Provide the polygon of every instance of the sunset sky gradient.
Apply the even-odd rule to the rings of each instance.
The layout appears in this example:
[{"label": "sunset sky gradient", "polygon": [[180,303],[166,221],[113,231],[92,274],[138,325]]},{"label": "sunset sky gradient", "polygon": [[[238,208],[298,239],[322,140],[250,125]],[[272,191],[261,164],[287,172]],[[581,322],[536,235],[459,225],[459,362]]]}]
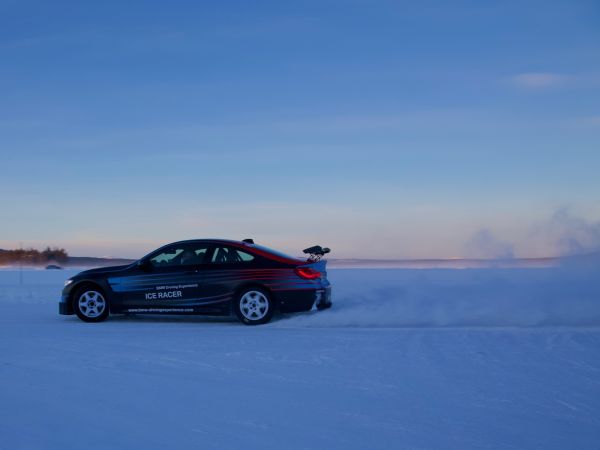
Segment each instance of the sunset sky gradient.
[{"label": "sunset sky gradient", "polygon": [[312,243],[331,246],[334,257],[402,258],[544,256],[600,249],[600,4],[595,1],[470,1],[158,2],[0,1],[0,247],[60,245],[75,255],[137,257],[165,242],[196,237],[247,238],[294,253]]}]

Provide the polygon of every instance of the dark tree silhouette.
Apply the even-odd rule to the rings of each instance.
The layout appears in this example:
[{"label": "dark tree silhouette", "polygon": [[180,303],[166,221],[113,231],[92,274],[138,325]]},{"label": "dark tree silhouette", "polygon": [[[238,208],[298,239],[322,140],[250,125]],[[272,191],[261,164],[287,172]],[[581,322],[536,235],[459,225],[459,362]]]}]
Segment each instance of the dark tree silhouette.
[{"label": "dark tree silhouette", "polygon": [[32,248],[27,249],[5,250],[0,249],[0,264],[13,264],[40,265],[50,262],[54,262],[62,264],[66,263],[68,259],[68,254],[63,248],[51,247],[53,248],[48,247],[41,252]]}]

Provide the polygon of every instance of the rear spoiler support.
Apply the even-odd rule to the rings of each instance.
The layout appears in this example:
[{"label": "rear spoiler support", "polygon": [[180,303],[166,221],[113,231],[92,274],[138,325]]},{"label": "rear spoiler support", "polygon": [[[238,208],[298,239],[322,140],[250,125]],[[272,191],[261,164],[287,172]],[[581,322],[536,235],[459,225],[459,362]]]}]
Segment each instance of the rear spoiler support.
[{"label": "rear spoiler support", "polygon": [[308,260],[308,262],[317,262],[321,260],[323,256],[331,251],[330,249],[326,247],[324,248],[318,245],[317,245],[310,247],[303,250],[303,253],[309,255]]}]

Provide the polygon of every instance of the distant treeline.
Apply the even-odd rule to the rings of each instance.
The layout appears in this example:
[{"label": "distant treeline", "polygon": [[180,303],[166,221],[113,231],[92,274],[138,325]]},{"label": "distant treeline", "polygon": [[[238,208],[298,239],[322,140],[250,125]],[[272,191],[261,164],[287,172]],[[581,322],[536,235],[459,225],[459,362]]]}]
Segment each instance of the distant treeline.
[{"label": "distant treeline", "polygon": [[21,264],[32,265],[43,264],[53,262],[64,264],[68,259],[68,255],[65,249],[53,247],[53,248],[48,247],[42,251],[30,248],[28,249],[6,250],[0,249],[0,264]]}]

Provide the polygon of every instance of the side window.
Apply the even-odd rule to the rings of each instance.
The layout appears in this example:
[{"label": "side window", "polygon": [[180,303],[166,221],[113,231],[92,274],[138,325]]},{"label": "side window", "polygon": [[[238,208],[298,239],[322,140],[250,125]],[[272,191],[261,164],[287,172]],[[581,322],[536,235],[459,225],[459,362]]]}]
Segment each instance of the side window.
[{"label": "side window", "polygon": [[169,267],[202,264],[205,259],[208,247],[206,244],[199,244],[197,245],[182,245],[169,247],[151,258],[150,263],[155,267]]},{"label": "side window", "polygon": [[180,258],[184,250],[182,247],[169,247],[156,255],[150,259],[150,263],[155,267],[168,267],[172,266],[177,265]]},{"label": "side window", "polygon": [[254,260],[254,256],[250,254],[234,248],[230,247],[216,247],[212,258],[212,262],[217,264],[226,263],[242,263],[249,262]]}]

